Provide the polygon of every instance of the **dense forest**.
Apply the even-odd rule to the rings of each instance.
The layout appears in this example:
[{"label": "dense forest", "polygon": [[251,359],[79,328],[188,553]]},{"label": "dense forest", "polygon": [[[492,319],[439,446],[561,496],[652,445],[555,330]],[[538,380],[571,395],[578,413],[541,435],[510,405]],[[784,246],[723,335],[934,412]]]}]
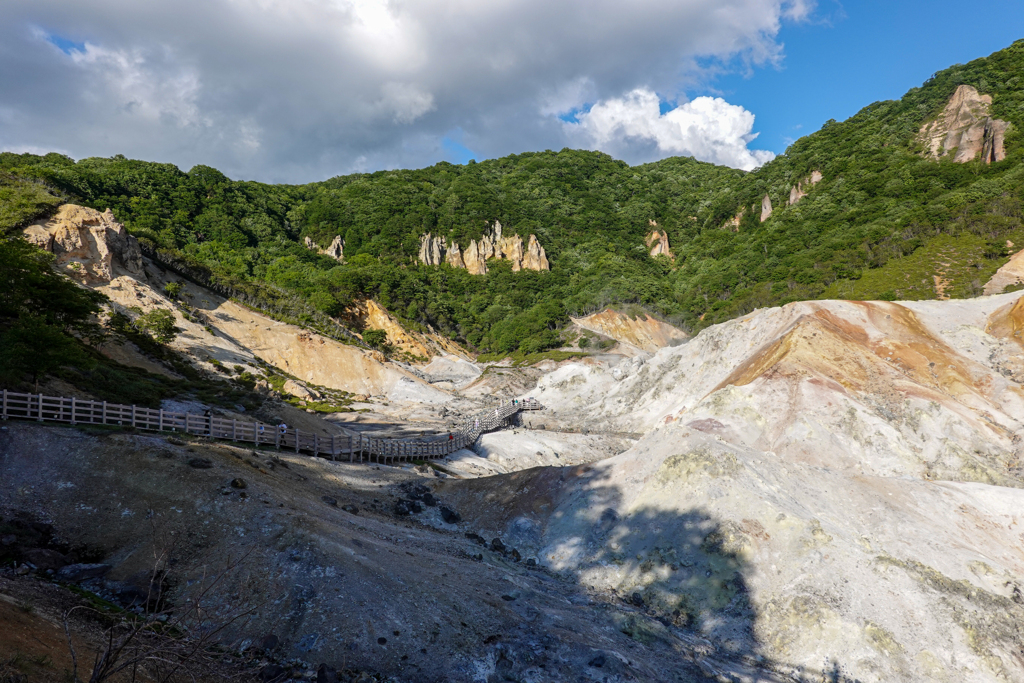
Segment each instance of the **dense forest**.
[{"label": "dense forest", "polygon": [[[633,167],[601,153],[569,150],[521,154],[462,166],[443,163],[424,169],[355,174],[297,187],[233,181],[211,167],[197,166],[184,173],[175,166],[116,157],[73,160],[61,155],[0,154],[0,230],[10,230],[53,210],[61,201],[75,201],[102,210],[109,208],[148,249],[206,271],[213,281],[257,297],[297,296],[312,311],[336,317],[356,298],[371,296],[411,326],[429,326],[482,352],[534,351],[559,345],[559,331],[570,315],[610,305],[638,305],[691,331],[766,306],[822,297],[906,299],[934,298],[934,274],[942,274],[951,297],[973,296],[1008,256],[1008,242],[1024,247],[1024,144],[1024,40],[988,57],[944,70],[897,101],[874,103],[844,122],[831,121],[758,170],[748,173],[680,157]],[[937,115],[959,84],[968,84],[993,97],[992,115],[1010,122],[1006,159],[996,164],[927,159],[917,134],[922,124]],[[430,231],[465,243],[480,236],[494,219],[521,235],[536,234],[550,259],[551,272],[511,271],[507,262],[494,262],[486,276],[416,263],[420,235]],[[644,241],[654,222],[668,233],[675,259],[649,257]],[[304,248],[305,236],[326,247],[336,234],[346,239],[344,264]],[[791,187],[817,170],[823,177],[798,204],[787,206]],[[760,222],[761,199],[768,194],[775,209],[768,221]]]}]

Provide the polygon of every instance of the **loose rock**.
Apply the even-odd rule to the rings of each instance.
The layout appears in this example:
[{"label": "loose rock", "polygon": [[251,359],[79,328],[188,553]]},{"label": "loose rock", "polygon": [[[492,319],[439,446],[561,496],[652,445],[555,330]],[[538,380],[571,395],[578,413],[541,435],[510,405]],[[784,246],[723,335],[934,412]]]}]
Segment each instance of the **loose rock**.
[{"label": "loose rock", "polygon": [[66,581],[77,582],[95,578],[99,578],[106,574],[112,567],[106,564],[91,564],[77,563],[65,566],[57,571],[57,578]]}]

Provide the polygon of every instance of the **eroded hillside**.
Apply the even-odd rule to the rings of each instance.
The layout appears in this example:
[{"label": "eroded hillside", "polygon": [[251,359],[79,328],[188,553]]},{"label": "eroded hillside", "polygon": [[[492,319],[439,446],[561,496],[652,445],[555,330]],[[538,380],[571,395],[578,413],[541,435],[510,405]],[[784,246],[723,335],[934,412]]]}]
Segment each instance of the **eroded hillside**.
[{"label": "eroded hillside", "polygon": [[663,349],[649,360],[630,359],[611,369],[589,364],[568,364],[544,377],[534,393],[566,427],[643,431],[644,437],[625,453],[599,463],[565,470],[556,478],[541,469],[514,475],[501,483],[444,484],[440,491],[461,501],[476,523],[537,554],[545,565],[586,585],[636,599],[677,625],[690,625],[728,649],[756,652],[795,671],[818,670],[827,680],[832,664],[842,680],[1022,680],[1021,637],[1015,625],[1023,616],[1024,537],[1020,529],[1024,497],[1024,376],[1020,340],[1022,296],[1014,294],[957,302],[814,302],[765,310],[705,331],[684,346]]}]

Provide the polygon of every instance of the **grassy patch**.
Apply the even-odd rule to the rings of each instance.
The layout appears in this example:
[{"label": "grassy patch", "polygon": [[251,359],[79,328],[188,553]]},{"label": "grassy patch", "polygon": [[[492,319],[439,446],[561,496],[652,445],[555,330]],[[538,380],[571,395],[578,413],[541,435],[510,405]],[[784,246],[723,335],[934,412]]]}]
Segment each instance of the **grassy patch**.
[{"label": "grassy patch", "polygon": [[40,183],[11,176],[5,173],[0,173],[0,234],[19,228],[32,221],[52,214],[63,201],[60,197],[51,194],[45,186]]},{"label": "grassy patch", "polygon": [[477,358],[477,362],[484,363],[498,363],[508,358],[511,362],[511,367],[524,367],[533,365],[542,361],[549,360],[559,362],[570,359],[589,356],[591,354],[580,351],[570,351],[552,350],[531,353],[527,354],[520,351],[509,353],[482,354]]},{"label": "grassy patch", "polygon": [[984,284],[1009,259],[1005,258],[991,259],[991,245],[985,238],[972,234],[956,236],[941,235],[930,239],[921,247],[908,256],[891,261],[882,267],[863,271],[859,280],[838,280],[823,292],[822,297],[861,300],[924,300],[937,298],[936,277],[940,278],[946,296],[953,298],[966,298],[980,295]]}]

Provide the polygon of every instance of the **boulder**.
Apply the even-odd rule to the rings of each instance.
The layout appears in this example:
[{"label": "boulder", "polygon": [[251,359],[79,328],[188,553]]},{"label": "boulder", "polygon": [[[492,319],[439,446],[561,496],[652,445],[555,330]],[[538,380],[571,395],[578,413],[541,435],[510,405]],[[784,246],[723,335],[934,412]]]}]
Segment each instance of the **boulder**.
[{"label": "boulder", "polygon": [[345,242],[340,235],[336,235],[330,245],[322,253],[336,260],[340,261],[344,261],[344,254],[343,250],[345,245]]},{"label": "boulder", "polygon": [[301,383],[293,380],[287,380],[283,386],[283,391],[290,395],[303,400],[319,400],[320,394]]}]

